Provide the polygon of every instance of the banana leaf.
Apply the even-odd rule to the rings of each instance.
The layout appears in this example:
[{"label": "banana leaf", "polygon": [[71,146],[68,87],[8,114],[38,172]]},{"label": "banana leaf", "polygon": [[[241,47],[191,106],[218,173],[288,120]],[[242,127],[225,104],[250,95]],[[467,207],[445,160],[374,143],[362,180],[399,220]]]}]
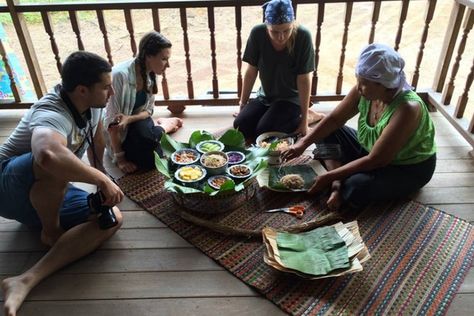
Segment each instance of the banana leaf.
[{"label": "banana leaf", "polygon": [[[267,159],[268,149],[253,147],[245,149],[245,139],[242,133],[234,129],[230,129],[223,134],[218,140],[222,142],[225,146],[225,151],[236,150],[242,152],[246,157],[245,163],[253,170],[252,175],[243,182],[237,184],[232,181],[228,181],[218,190],[213,189],[205,182],[198,187],[192,187],[184,186],[176,181],[168,158],[161,158],[155,152],[155,165],[158,171],[166,177],[165,187],[168,191],[173,192],[186,194],[200,192],[213,196],[225,191],[233,191],[237,192],[243,190],[246,182],[256,176],[268,166]],[[162,150],[166,157],[170,157],[174,151],[185,148],[194,148],[200,142],[206,140],[214,140],[213,135],[206,131],[197,130],[193,132],[190,137],[188,143],[182,143],[173,139],[167,134],[163,134],[161,141]]]},{"label": "banana leaf", "polygon": [[[290,166],[283,166],[279,167],[277,166],[273,166],[269,168],[269,179],[268,184],[269,188],[274,190],[291,192],[294,191],[306,191],[310,189],[314,182],[317,175],[313,168],[308,165],[294,165]],[[302,189],[296,190],[291,190],[286,188],[280,181],[282,177],[289,174],[297,174],[301,176],[304,181],[304,185]]]}]

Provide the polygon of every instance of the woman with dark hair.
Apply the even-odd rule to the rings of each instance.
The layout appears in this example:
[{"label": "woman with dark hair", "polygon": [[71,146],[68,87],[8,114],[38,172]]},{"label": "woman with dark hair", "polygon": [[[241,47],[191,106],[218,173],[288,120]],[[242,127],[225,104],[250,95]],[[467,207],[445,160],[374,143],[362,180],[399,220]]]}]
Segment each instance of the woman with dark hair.
[{"label": "woman with dark hair", "polygon": [[[233,125],[242,132],[249,142],[253,142],[257,136],[265,132],[276,131],[306,135],[309,124],[321,119],[322,115],[309,109],[310,99],[311,75],[315,66],[315,58],[310,31],[296,23],[291,0],[272,0],[263,4],[265,23],[255,26],[250,33],[242,60],[248,64],[244,75],[242,92],[239,103],[240,111],[235,120]],[[261,86],[254,100],[249,101],[250,95],[258,75],[261,82]]]},{"label": "woman with dark hair", "polygon": [[[283,159],[291,159],[300,155],[312,144],[316,142],[315,158],[324,159],[328,172],[317,177],[309,193],[315,193],[329,187],[330,193],[327,203],[330,209],[337,210],[342,204],[355,209],[360,209],[370,203],[405,197],[419,189],[431,180],[436,164],[436,147],[434,139],[435,129],[426,105],[407,82],[403,70],[405,63],[401,56],[392,48],[383,44],[371,44],[363,49],[356,67],[357,83],[334,110],[327,116],[307,135],[283,153]],[[329,157],[318,156],[318,144],[333,145],[340,146],[342,154]],[[359,114],[357,131],[344,125],[349,119]]]},{"label": "woman with dark hair", "polygon": [[157,120],[156,125],[151,118],[153,113],[155,96],[157,90],[156,75],[162,74],[169,64],[172,43],[158,32],[153,31],[144,35],[140,42],[138,56],[134,59],[124,62],[113,67],[112,74],[115,93],[110,99],[105,111],[104,126],[108,128],[106,133],[107,151],[120,170],[126,173],[130,173],[140,169],[148,170],[154,168],[154,151],[161,155],[160,139],[163,133],[173,133],[182,126],[182,120],[178,118],[162,118]]}]

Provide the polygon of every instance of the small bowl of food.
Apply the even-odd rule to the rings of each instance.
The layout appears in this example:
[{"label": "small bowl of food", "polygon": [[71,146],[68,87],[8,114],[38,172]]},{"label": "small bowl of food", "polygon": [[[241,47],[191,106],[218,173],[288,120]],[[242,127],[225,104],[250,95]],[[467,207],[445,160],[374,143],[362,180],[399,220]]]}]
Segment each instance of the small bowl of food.
[{"label": "small bowl of food", "polygon": [[242,152],[238,151],[230,151],[226,153],[228,157],[228,164],[231,165],[237,164],[241,164],[245,161],[246,157],[245,156]]},{"label": "small bowl of food", "polygon": [[207,141],[202,141],[197,144],[196,146],[196,150],[203,154],[208,152],[219,151],[223,151],[224,147],[225,147],[223,143],[219,141],[215,140],[205,140]]},{"label": "small bowl of food", "polygon": [[177,169],[174,175],[175,179],[184,184],[182,185],[195,187],[199,186],[199,182],[206,177],[207,173],[206,169],[201,166],[197,165],[187,165],[181,167]]},{"label": "small bowl of food", "polygon": [[228,167],[227,170],[227,174],[232,178],[235,180],[243,180],[249,177],[252,173],[252,172],[251,168],[246,165],[242,164],[236,164],[238,165],[233,165]]},{"label": "small bowl of food", "polygon": [[209,175],[214,175],[226,173],[225,172],[228,162],[228,157],[224,152],[220,151],[209,151],[211,152],[204,153],[201,157],[200,162],[202,166],[206,169]]},{"label": "small bowl of food", "polygon": [[213,189],[218,190],[219,190],[224,183],[228,181],[233,181],[230,177],[223,175],[215,175],[217,176],[213,176],[208,179],[208,183]]},{"label": "small bowl of food", "polygon": [[200,156],[199,152],[193,149],[189,148],[185,148],[185,149],[178,150],[174,152],[171,156],[171,160],[173,164],[175,164],[179,166],[189,165],[190,164],[194,164],[199,161]]},{"label": "small bowl of food", "polygon": [[290,146],[294,144],[294,139],[285,133],[279,132],[268,132],[264,133],[257,137],[256,142],[257,146],[263,148],[269,148],[272,144],[276,142],[276,147],[268,152],[268,164],[277,164],[281,163],[280,155],[282,151],[287,150]]}]

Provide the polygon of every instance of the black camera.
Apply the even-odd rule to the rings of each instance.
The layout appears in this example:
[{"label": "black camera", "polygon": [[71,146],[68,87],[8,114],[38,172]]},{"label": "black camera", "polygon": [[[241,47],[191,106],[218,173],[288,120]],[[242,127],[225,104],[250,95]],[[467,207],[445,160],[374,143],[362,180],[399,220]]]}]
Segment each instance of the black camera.
[{"label": "black camera", "polygon": [[116,226],[118,222],[114,213],[112,207],[107,206],[102,204],[103,202],[103,197],[100,191],[98,192],[89,194],[87,198],[88,204],[90,208],[92,213],[97,214],[98,222],[100,228],[104,230]]}]

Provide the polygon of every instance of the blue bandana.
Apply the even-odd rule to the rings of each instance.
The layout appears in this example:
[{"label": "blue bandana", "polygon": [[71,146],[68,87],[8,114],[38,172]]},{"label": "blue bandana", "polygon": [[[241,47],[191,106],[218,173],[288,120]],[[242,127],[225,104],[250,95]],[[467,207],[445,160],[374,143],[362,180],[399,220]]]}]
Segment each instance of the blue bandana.
[{"label": "blue bandana", "polygon": [[265,23],[273,25],[288,23],[294,21],[294,13],[292,5],[290,0],[273,0],[266,2],[263,6],[265,19]]}]

